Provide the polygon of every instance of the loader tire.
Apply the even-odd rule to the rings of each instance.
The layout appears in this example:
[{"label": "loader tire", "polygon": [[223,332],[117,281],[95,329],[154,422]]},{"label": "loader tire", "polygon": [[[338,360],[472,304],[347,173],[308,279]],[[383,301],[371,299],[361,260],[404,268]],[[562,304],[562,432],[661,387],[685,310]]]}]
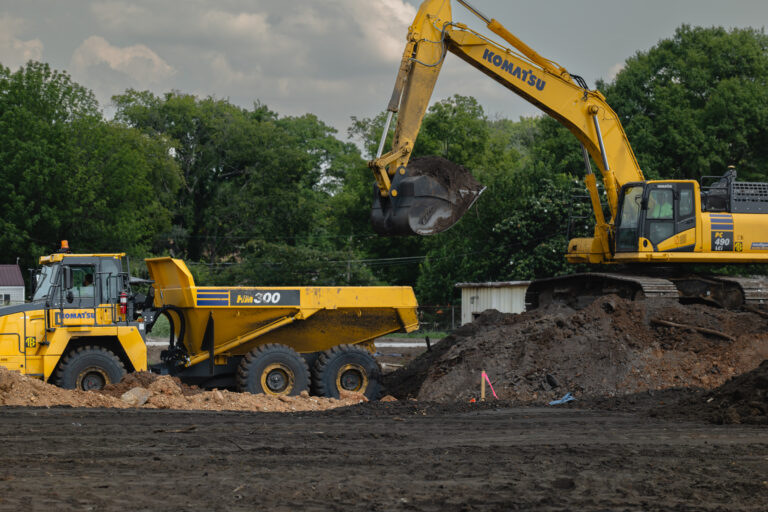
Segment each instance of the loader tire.
[{"label": "loader tire", "polygon": [[119,383],[126,372],[124,365],[118,357],[111,351],[102,347],[84,346],[68,353],[60,362],[56,375],[56,382],[58,386],[67,389],[76,389],[84,391],[103,389],[106,385]]},{"label": "loader tire", "polygon": [[369,400],[377,400],[381,392],[381,374],[378,364],[369,351],[357,346],[347,345],[339,345],[321,353],[313,368],[313,384],[317,395],[339,399],[341,390],[362,393]]},{"label": "loader tire", "polygon": [[256,394],[261,393],[274,396],[294,396],[309,390],[310,378],[306,360],[290,347],[279,344],[267,344],[256,348],[247,354],[242,360],[238,369],[237,379],[239,390]]}]

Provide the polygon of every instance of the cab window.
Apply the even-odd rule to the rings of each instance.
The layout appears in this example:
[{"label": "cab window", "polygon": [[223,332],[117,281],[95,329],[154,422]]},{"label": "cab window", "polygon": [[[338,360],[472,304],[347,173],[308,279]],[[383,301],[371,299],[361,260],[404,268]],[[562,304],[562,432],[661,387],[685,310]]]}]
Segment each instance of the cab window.
[{"label": "cab window", "polygon": [[56,275],[59,268],[58,264],[54,265],[47,265],[42,267],[36,277],[36,288],[33,296],[33,300],[41,300],[45,298],[50,294],[52,286],[55,281]]},{"label": "cab window", "polygon": [[94,298],[94,286],[95,266],[72,266],[73,284],[72,290],[75,298]]},{"label": "cab window", "polygon": [[117,301],[119,292],[121,289],[121,282],[119,278],[120,272],[120,260],[106,259],[101,261],[101,272],[99,275],[99,279],[103,301]]},{"label": "cab window", "polygon": [[618,251],[636,251],[638,246],[638,231],[640,216],[643,191],[643,186],[627,187],[624,192],[621,208],[620,221],[617,232],[617,236],[616,247]]},{"label": "cab window", "polygon": [[647,219],[651,220],[672,220],[674,217],[674,194],[672,189],[654,189],[650,191],[649,198]]},{"label": "cab window", "polygon": [[694,207],[693,194],[693,190],[690,188],[680,188],[679,211],[679,217],[682,218],[689,216],[693,213]]},{"label": "cab window", "polygon": [[623,228],[635,228],[638,226],[642,195],[643,190],[642,187],[632,187],[625,192],[622,208],[621,221],[620,226]]}]

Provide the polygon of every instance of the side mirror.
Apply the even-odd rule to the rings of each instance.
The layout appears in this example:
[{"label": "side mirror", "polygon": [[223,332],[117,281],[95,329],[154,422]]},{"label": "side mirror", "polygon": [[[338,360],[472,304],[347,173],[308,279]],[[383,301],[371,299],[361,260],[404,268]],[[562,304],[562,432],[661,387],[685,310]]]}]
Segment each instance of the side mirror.
[{"label": "side mirror", "polygon": [[66,299],[68,303],[72,303],[74,299],[74,296],[72,291],[70,290],[68,290],[66,294]]},{"label": "side mirror", "polygon": [[66,291],[73,287],[73,275],[71,267],[67,266],[62,266],[63,276],[63,287]]}]

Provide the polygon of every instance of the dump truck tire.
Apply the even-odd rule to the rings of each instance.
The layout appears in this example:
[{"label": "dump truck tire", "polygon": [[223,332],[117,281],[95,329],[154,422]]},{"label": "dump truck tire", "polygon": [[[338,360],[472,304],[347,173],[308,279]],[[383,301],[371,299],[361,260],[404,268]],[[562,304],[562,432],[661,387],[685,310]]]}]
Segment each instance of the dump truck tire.
[{"label": "dump truck tire", "polygon": [[63,358],[56,373],[56,382],[58,386],[67,389],[76,389],[85,391],[103,389],[106,385],[120,382],[126,372],[123,363],[112,351],[101,347],[89,346],[83,346],[71,352]]},{"label": "dump truck tire", "polygon": [[313,369],[313,382],[315,391],[318,395],[339,399],[341,390],[357,392],[365,395],[368,400],[377,400],[381,392],[381,374],[378,364],[369,351],[360,347],[348,345],[339,345],[321,353]]},{"label": "dump truck tire", "polygon": [[239,390],[256,394],[260,393],[276,396],[294,396],[309,390],[310,376],[306,361],[298,353],[288,346],[277,344],[268,344],[256,348],[243,357],[239,367],[237,377]]}]

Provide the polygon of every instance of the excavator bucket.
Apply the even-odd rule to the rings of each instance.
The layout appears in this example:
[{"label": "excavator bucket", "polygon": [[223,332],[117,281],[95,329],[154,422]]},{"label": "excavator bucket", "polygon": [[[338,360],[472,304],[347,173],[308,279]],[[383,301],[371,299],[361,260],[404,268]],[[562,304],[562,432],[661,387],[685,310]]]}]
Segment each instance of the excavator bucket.
[{"label": "excavator bucket", "polygon": [[467,169],[440,157],[425,157],[411,160],[404,173],[397,171],[392,180],[392,190],[397,192],[386,197],[380,195],[378,187],[374,184],[374,196],[371,214],[371,221],[374,229],[378,234],[387,236],[424,235],[436,234],[453,226],[475,202],[485,188],[470,173]]}]

